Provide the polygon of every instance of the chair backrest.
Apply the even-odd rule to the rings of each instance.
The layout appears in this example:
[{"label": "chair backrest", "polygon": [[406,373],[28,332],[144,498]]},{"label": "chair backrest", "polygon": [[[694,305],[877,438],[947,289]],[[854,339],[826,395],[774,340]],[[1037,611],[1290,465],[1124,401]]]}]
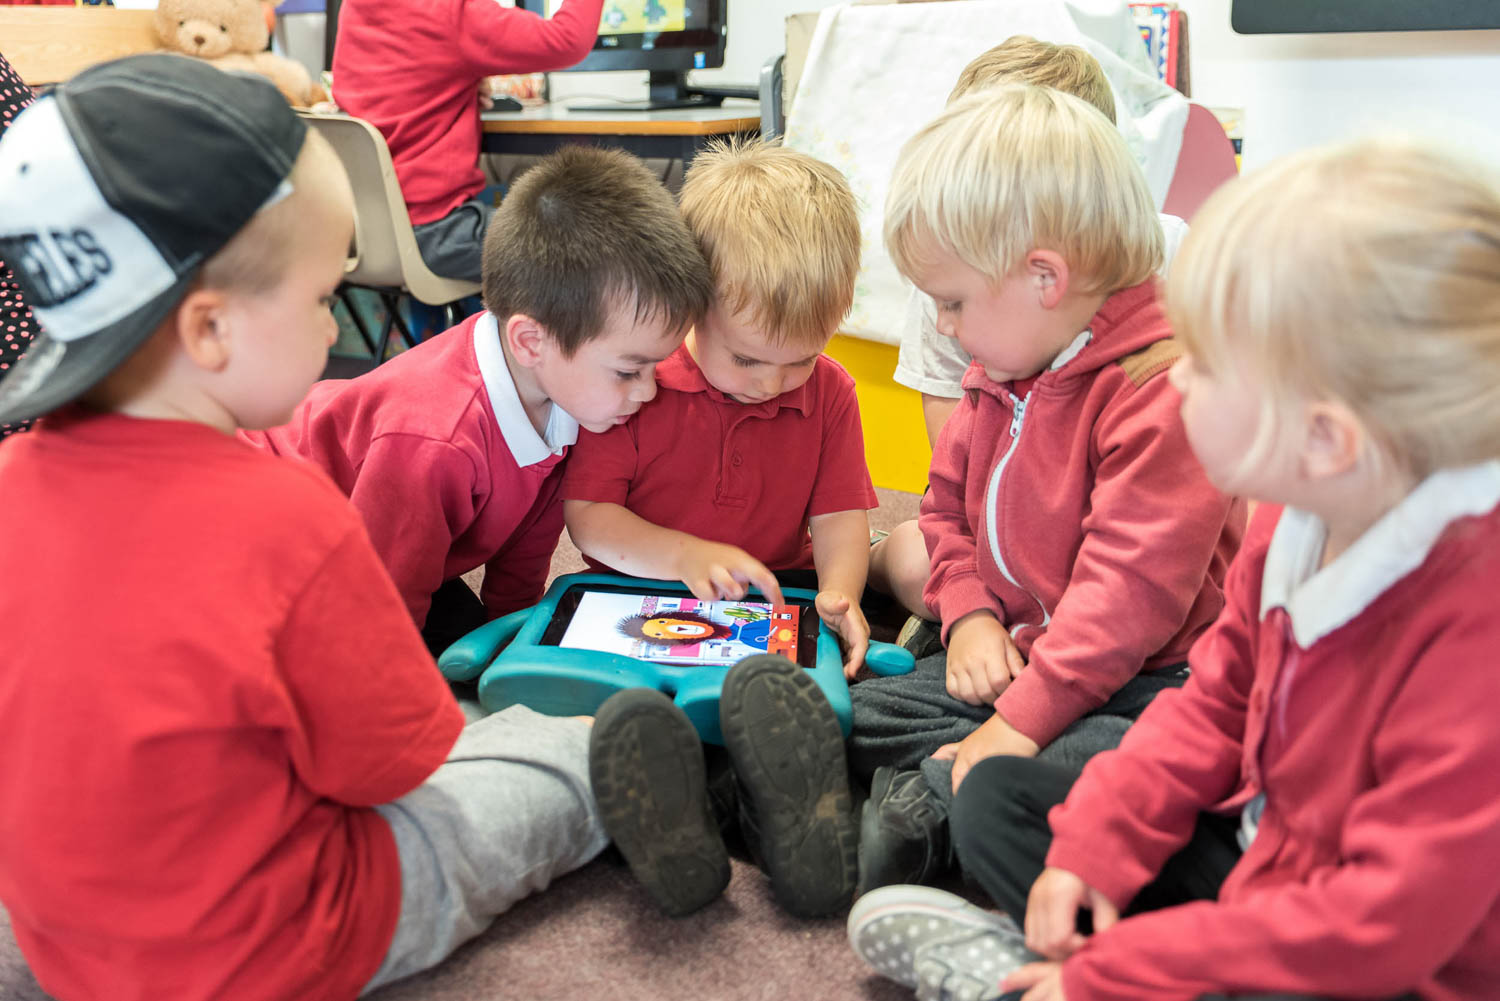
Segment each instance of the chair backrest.
[{"label": "chair backrest", "polygon": [[153,26],[155,11],[118,8],[110,6],[17,6],[0,4],[0,50],[23,81],[34,88],[63,81],[90,66],[116,58],[159,49],[160,45]]},{"label": "chair backrest", "polygon": [[355,236],[353,253],[346,267],[346,281],[355,285],[406,290],[413,298],[430,305],[441,305],[478,293],[478,284],[436,276],[421,258],[387,145],[379,131],[367,121],[349,116],[299,112],[308,125],[329,141],[339,157],[349,177],[355,200]]}]

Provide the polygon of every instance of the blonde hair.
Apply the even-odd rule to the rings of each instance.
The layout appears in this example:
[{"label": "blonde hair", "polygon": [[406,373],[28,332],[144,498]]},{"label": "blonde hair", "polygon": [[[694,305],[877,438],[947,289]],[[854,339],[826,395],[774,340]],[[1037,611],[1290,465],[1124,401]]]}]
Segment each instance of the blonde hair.
[{"label": "blonde hair", "polygon": [[839,170],[809,155],[765,142],[744,140],[715,144],[697,156],[687,173],[680,198],[681,211],[709,264],[719,305],[732,314],[742,314],[773,342],[823,346],[851,307],[861,251],[861,238],[855,198]]},{"label": "blonde hair", "polygon": [[1261,377],[1276,401],[1339,400],[1356,414],[1388,457],[1419,478],[1443,468],[1500,457],[1500,188],[1487,166],[1430,142],[1385,137],[1326,147],[1291,155],[1219,190],[1200,208],[1168,281],[1166,301],[1170,323],[1197,360],[1210,370],[1249,371]]},{"label": "blonde hair", "polygon": [[885,213],[885,239],[897,268],[909,278],[925,270],[933,250],[946,251],[997,284],[1035,248],[1051,249],[1063,256],[1072,271],[1075,290],[1087,294],[1108,293],[1146,281],[1162,264],[1165,240],[1146,180],[1120,133],[1094,107],[1062,91],[1030,85],[1008,85],[963,97],[918,132],[902,148],[892,180]]},{"label": "blonde hair", "polygon": [[329,198],[342,186],[344,196],[352,207],[346,174],[332,146],[319,134],[309,130],[297,159],[287,179],[292,189],[290,194],[259,212],[202,266],[201,283],[206,287],[247,294],[263,294],[275,288],[285,276],[287,267],[293,262],[295,245],[302,236],[308,202]]},{"label": "blonde hair", "polygon": [[949,104],[971,92],[1007,83],[1022,83],[1050,87],[1073,95],[1096,107],[1113,124],[1117,122],[1114,97],[1107,78],[1099,61],[1081,47],[1040,41],[1028,35],[1014,35],[976,57],[963,68],[948,98]]}]

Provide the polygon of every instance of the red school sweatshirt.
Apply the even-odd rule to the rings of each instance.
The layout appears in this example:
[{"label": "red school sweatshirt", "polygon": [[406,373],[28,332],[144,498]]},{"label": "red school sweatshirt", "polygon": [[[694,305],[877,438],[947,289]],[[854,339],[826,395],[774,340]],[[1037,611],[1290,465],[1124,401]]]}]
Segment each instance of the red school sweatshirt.
[{"label": "red school sweatshirt", "polygon": [[1178,414],[1181,399],[1164,374],[1182,351],[1174,344],[1152,281],[1110,295],[1074,344],[1021,395],[987,378],[976,362],[964,377],[965,398],[945,427],[936,448],[919,520],[933,567],[923,598],[942,621],[944,643],[954,622],[975,610],[988,610],[1009,630],[1028,665],[995,702],[995,709],[1010,725],[1044,747],[1079,717],[1100,706],[1139,672],[1183,661],[1193,640],[1211,623],[1223,604],[1222,581],[1243,531],[1244,507],[1212,487],[1190,449]]}]

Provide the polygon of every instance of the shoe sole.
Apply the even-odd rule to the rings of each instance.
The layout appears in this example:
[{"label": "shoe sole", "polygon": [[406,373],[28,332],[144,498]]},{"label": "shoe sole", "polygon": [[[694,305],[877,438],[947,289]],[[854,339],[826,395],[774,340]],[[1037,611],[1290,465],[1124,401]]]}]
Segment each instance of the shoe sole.
[{"label": "shoe sole", "polygon": [[849,904],[857,874],[857,829],[853,820],[843,739],[838,721],[822,692],[804,670],[778,656],[756,655],[738,663],[726,677],[720,699],[720,722],[725,744],[760,830],[761,849],[775,898],[786,911],[800,917],[820,917],[840,910]]},{"label": "shoe sole", "polygon": [[876,972],[917,991],[919,998],[960,998],[987,1001],[1001,996],[1000,982],[1017,967],[1040,958],[1025,948],[1024,935],[1010,918],[981,909],[958,895],[928,887],[898,885],[879,888],[858,899],[847,920],[847,937],[854,952]]},{"label": "shoe sole", "polygon": [[590,780],[602,824],[624,857],[636,878],[664,912],[673,917],[692,913],[719,897],[731,878],[728,855],[708,805],[703,754],[696,730],[683,712],[662,693],[649,689],[629,689],[609,698],[598,710],[590,737]]}]

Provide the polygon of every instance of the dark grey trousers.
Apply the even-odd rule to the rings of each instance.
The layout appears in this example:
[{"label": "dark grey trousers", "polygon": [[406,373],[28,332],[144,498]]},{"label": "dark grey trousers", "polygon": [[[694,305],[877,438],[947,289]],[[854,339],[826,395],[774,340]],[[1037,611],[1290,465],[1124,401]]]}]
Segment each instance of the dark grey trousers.
[{"label": "dark grey trousers", "polygon": [[481,281],[483,240],[489,222],[495,211],[493,197],[487,189],[479,195],[461,204],[443,218],[412,228],[419,251],[428,268],[440,277],[477,282]]},{"label": "dark grey trousers", "polygon": [[[964,739],[995,713],[992,705],[973,706],[953,698],[946,690],[946,652],[921,659],[910,674],[870,678],[851,686],[852,730],[848,745],[851,772],[867,786],[876,768],[890,766],[903,770],[920,769],[930,786],[946,802],[951,799],[951,762],[934,760],[930,756],[941,746]],[[1128,728],[1157,694],[1168,688],[1182,687],[1188,677],[1185,663],[1140,674],[1125,685],[1105,705],[1076,721],[1041,751],[1037,758],[1078,772],[1093,755],[1118,745]]]}]

